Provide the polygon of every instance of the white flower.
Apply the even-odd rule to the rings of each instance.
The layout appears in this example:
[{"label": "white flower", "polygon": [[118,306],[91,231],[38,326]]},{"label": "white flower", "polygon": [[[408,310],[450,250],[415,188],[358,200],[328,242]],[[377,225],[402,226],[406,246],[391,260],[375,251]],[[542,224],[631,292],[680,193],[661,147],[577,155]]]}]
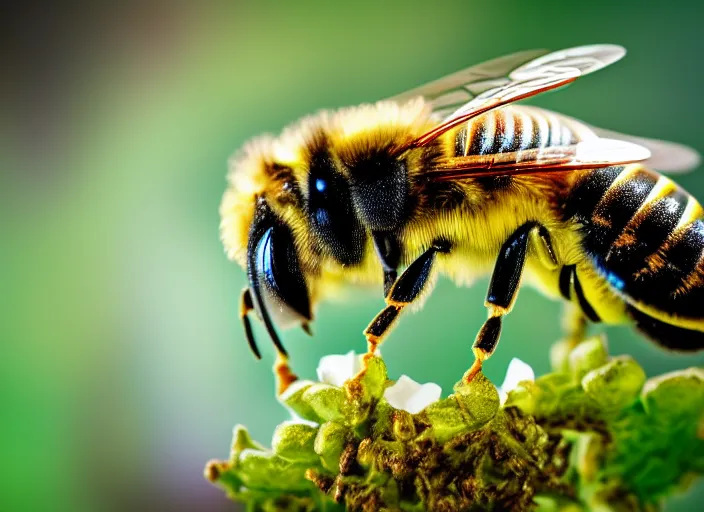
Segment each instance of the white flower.
[{"label": "white flower", "polygon": [[426,407],[439,399],[442,391],[440,386],[434,383],[420,384],[403,374],[395,383],[384,391],[384,397],[391,406],[397,409],[405,410],[413,415],[421,411]]},{"label": "white flower", "polygon": [[355,376],[362,368],[362,356],[356,355],[353,350],[344,355],[330,355],[322,357],[317,368],[317,375],[320,382],[339,387],[342,387],[345,382]]},{"label": "white flower", "polygon": [[[412,414],[416,414],[432,403],[438,400],[441,395],[441,389],[439,385],[432,383],[420,384],[403,374],[396,383],[385,390],[384,397],[392,407],[406,411]],[[343,386],[345,382],[359,373],[363,366],[363,356],[351,351],[343,355],[329,355],[321,358],[317,371],[319,382],[339,387]]]},{"label": "white flower", "polygon": [[533,370],[530,365],[517,358],[513,358],[509,363],[504,381],[498,389],[500,397],[501,404],[504,404],[507,398],[509,392],[518,387],[519,384],[524,381],[535,381],[535,375]]}]

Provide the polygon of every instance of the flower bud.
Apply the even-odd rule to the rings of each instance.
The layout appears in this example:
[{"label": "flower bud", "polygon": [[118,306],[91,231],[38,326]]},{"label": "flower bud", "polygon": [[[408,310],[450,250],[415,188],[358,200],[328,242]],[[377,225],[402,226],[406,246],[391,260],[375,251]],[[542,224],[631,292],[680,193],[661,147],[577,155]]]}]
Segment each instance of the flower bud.
[{"label": "flower bud", "polygon": [[274,433],[272,441],[272,451],[277,455],[284,459],[294,462],[305,462],[318,463],[318,457],[314,450],[314,444],[318,429],[309,425],[301,423],[284,422],[277,427]]}]

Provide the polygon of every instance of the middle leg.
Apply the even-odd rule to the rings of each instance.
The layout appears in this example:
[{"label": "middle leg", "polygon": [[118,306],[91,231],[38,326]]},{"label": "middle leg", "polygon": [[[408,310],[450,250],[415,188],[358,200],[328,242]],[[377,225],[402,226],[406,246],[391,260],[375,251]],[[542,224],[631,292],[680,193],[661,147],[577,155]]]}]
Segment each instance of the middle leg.
[{"label": "middle leg", "polygon": [[437,241],[406,268],[405,270],[389,289],[385,300],[387,305],[372,321],[364,331],[367,340],[368,348],[367,357],[373,355],[385,336],[389,333],[393,324],[402,310],[407,306],[419,298],[431,274],[433,264],[437,253],[447,253],[450,249],[449,243],[442,241]]},{"label": "middle leg", "polygon": [[540,260],[546,259],[550,266],[557,266],[554,253],[547,230],[542,226],[534,222],[529,222],[518,228],[504,243],[499,252],[492,275],[485,303],[488,310],[488,318],[481,328],[473,344],[474,362],[464,376],[464,381],[469,382],[481,371],[483,362],[491,356],[498,343],[502,327],[502,318],[512,310],[524,268],[528,244],[531,239],[537,245],[536,250]]}]

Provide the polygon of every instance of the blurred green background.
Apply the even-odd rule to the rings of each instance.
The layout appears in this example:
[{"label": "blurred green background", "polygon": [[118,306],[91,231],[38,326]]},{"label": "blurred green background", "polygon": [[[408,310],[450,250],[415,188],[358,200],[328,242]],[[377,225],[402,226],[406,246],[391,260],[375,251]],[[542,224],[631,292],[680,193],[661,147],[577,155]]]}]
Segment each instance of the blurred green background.
[{"label": "blurred green background", "polygon": [[[250,137],[266,131],[278,132],[284,125],[314,110],[381,99],[472,64],[518,50],[606,42],[626,45],[630,54],[621,62],[565,90],[540,97],[533,102],[614,130],[683,142],[702,151],[702,8],[700,2],[611,2],[464,1],[444,2],[181,3],[156,1],[87,4],[19,5],[2,16],[0,107],[0,443],[0,510],[231,510],[235,507],[201,477],[206,460],[227,457],[232,425],[244,422],[263,443],[286,414],[274,399],[273,350],[264,343],[264,362],[255,363],[243,338],[236,310],[245,274],[225,258],[218,236],[218,205],[224,189],[227,157]],[[392,377],[407,373],[419,382],[435,381],[448,391],[470,362],[470,343],[486,315],[482,305],[486,281],[464,290],[442,280],[421,313],[404,317],[383,349]],[[313,340],[295,331],[284,335],[297,371],[311,378],[321,355],[365,349],[361,331],[382,304],[380,295],[351,292],[345,301],[320,307]],[[499,383],[511,358],[520,357],[540,372],[548,370],[548,345],[560,336],[558,305],[525,288],[505,326],[501,344],[485,372]],[[704,362],[704,356],[667,355],[626,329],[608,329],[611,352],[633,354],[651,375]],[[670,501],[668,510],[693,510],[704,498],[702,484],[687,495]],[[690,192],[704,200],[704,172],[678,179]]]}]

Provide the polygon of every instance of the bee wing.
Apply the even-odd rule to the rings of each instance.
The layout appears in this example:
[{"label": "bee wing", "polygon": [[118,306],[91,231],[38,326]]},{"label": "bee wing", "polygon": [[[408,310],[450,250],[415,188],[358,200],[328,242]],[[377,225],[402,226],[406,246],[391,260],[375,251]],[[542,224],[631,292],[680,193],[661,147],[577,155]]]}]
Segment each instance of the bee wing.
[{"label": "bee wing", "polygon": [[591,127],[594,132],[600,137],[625,141],[634,143],[644,147],[650,151],[651,155],[649,159],[645,161],[646,165],[660,171],[668,173],[684,173],[689,172],[698,167],[701,162],[701,157],[697,151],[687,146],[680,144],[663,140],[651,139],[624,134],[604,129]]},{"label": "bee wing", "polygon": [[427,174],[431,179],[439,181],[457,180],[490,176],[501,176],[534,173],[561,172],[621,165],[647,160],[650,156],[650,151],[645,147],[629,142],[614,139],[596,138],[570,145],[549,147],[485,155],[472,155],[449,158]]},{"label": "bee wing", "polygon": [[505,84],[512,71],[550,52],[544,49],[536,49],[519,52],[494,59],[462,70],[390,98],[390,100],[399,103],[404,103],[419,96],[423,97],[426,103],[430,105],[435,116],[442,119],[487,90]]},{"label": "bee wing", "polygon": [[615,45],[592,45],[572,48],[545,54],[540,50],[524,52],[490,61],[446,77],[393,99],[399,101],[420,95],[429,100],[436,115],[449,113],[439,125],[409,143],[404,149],[424,146],[448,130],[492,109],[553,89],[569,84],[581,76],[598,70],[622,58],[625,54],[625,49]]}]

